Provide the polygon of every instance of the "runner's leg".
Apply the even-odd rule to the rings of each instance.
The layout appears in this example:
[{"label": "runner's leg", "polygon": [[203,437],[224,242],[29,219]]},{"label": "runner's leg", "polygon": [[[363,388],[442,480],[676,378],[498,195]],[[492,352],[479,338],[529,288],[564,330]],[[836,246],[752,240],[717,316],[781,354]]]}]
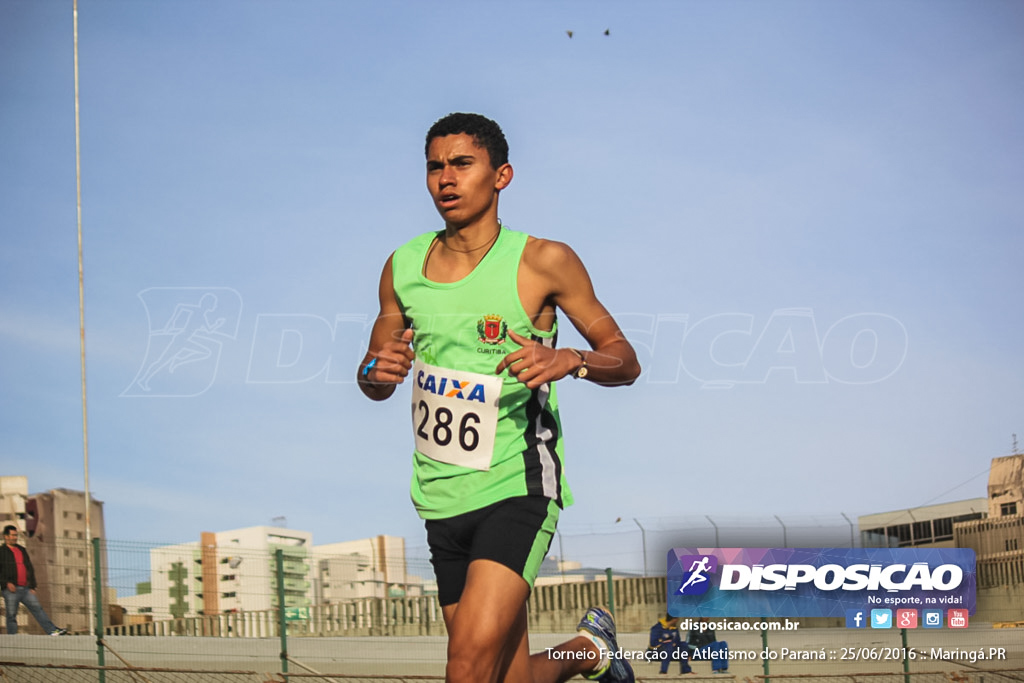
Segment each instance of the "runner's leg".
[{"label": "runner's leg", "polygon": [[596,645],[586,638],[576,637],[556,648],[560,652],[577,652],[576,656],[553,657],[543,651],[530,657],[528,640],[526,602],[530,591],[524,579],[507,567],[488,560],[477,560],[470,564],[465,588],[459,603],[446,606],[443,611],[449,634],[448,659],[446,678],[447,683],[560,683],[577,674],[592,671],[599,660]]},{"label": "runner's leg", "polygon": [[449,637],[446,679],[447,683],[496,683],[508,668],[517,651],[516,645],[510,638],[528,596],[529,588],[524,579],[508,568],[490,560],[475,560],[469,564],[465,586],[458,603],[446,606],[443,610]]}]

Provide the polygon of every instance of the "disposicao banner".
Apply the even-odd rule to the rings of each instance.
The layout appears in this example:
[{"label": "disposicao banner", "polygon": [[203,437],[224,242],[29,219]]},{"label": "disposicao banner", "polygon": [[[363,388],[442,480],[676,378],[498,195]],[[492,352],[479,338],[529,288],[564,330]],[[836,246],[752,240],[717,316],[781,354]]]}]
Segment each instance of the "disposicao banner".
[{"label": "disposicao banner", "polygon": [[850,613],[897,609],[964,611],[974,615],[976,599],[976,558],[973,550],[957,548],[674,548],[668,552],[667,591],[668,613],[680,617],[845,617]]}]

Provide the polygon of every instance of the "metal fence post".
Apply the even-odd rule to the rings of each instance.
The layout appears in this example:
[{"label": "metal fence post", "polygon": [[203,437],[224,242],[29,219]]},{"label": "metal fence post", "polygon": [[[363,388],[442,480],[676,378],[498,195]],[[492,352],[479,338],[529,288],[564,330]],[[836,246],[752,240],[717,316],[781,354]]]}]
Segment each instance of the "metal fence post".
[{"label": "metal fence post", "polygon": [[911,683],[910,668],[908,650],[907,629],[902,627],[901,632],[903,656],[904,683]]},{"label": "metal fence post", "polygon": [[278,627],[280,632],[281,648],[281,653],[280,655],[283,674],[288,672],[287,633],[287,627],[285,601],[284,571],[283,549],[279,548],[275,549],[276,571],[277,574],[276,581],[279,615],[279,622]]},{"label": "metal fence post", "polygon": [[610,568],[606,568],[608,601],[609,610],[613,617],[615,616],[615,595],[613,575],[613,569],[609,567]]},{"label": "metal fence post", "polygon": [[768,683],[770,680],[769,676],[770,670],[768,652],[768,633],[766,628],[761,633],[762,644],[763,648],[762,652],[763,670],[765,678],[765,683]]},{"label": "metal fence post", "polygon": [[[92,543],[94,575],[94,590],[96,610],[95,630],[97,650],[97,660],[99,668],[105,666],[105,650],[103,642],[104,629],[103,610],[103,589],[102,582],[103,572],[100,564],[101,560],[100,538],[92,538]],[[99,669],[99,683],[105,683],[105,670]]]}]

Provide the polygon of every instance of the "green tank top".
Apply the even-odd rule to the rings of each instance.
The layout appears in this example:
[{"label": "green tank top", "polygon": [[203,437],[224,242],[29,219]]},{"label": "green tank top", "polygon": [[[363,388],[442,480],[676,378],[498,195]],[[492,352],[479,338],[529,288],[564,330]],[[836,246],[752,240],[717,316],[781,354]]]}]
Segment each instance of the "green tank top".
[{"label": "green tank top", "polygon": [[440,519],[466,513],[511,497],[530,495],[548,497],[563,507],[573,502],[564,478],[562,436],[555,387],[552,382],[532,390],[507,375],[495,376],[495,369],[503,356],[520,347],[508,336],[508,329],[553,348],[557,337],[557,321],[551,331],[536,330],[522,306],[517,289],[518,267],[529,235],[502,228],[494,245],[470,274],[454,283],[435,283],[424,276],[425,257],[439,233],[422,234],[396,250],[392,259],[394,292],[407,323],[413,327],[416,362],[412,376],[414,449],[411,497],[422,519]]}]

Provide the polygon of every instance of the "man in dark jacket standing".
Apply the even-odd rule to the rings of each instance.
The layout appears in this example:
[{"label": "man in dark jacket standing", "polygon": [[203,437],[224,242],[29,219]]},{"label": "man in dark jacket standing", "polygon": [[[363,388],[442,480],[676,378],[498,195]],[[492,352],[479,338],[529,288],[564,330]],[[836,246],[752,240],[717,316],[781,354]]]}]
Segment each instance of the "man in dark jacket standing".
[{"label": "man in dark jacket standing", "polygon": [[12,525],[7,525],[3,532],[4,543],[0,548],[0,589],[2,589],[6,612],[6,632],[12,635],[18,632],[17,615],[19,604],[24,604],[45,632],[53,636],[66,635],[66,631],[55,626],[42,608],[35,593],[36,581],[33,568],[27,551],[18,544],[18,529]]}]

